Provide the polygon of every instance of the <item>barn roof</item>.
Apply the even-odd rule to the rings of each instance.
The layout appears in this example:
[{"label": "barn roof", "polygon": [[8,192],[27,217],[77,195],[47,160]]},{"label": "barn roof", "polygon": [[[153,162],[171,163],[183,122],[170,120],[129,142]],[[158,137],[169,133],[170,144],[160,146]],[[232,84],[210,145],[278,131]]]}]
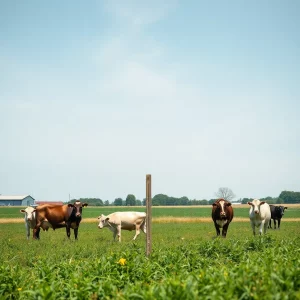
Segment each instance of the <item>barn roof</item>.
[{"label": "barn roof", "polygon": [[29,196],[30,197],[33,199],[34,199],[32,196],[28,195],[20,195],[16,196],[8,195],[0,195],[0,200],[9,200],[13,201],[18,200],[22,200]]}]

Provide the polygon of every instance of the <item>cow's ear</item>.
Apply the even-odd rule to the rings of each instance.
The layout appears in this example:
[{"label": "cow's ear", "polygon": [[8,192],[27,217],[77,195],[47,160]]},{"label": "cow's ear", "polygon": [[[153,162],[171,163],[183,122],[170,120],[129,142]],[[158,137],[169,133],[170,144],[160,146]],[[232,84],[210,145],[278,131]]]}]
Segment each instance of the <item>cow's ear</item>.
[{"label": "cow's ear", "polygon": [[227,206],[231,206],[231,203],[229,202],[228,201]]},{"label": "cow's ear", "polygon": [[70,203],[69,202],[68,207],[74,207],[74,205]]},{"label": "cow's ear", "polygon": [[260,202],[260,205],[262,205],[266,203],[267,202],[264,201]]},{"label": "cow's ear", "polygon": [[215,203],[213,203],[212,206],[217,206],[217,204]]},{"label": "cow's ear", "polygon": [[284,209],[288,209],[288,207],[284,207]]},{"label": "cow's ear", "polygon": [[84,203],[83,202],[82,207],[88,206],[88,203]]},{"label": "cow's ear", "polygon": [[248,205],[252,205],[252,202],[247,202]]},{"label": "cow's ear", "polygon": [[108,217],[104,220],[107,221],[109,220],[109,217]]},{"label": "cow's ear", "polygon": [[25,210],[23,209],[20,210],[21,213],[25,213]]}]

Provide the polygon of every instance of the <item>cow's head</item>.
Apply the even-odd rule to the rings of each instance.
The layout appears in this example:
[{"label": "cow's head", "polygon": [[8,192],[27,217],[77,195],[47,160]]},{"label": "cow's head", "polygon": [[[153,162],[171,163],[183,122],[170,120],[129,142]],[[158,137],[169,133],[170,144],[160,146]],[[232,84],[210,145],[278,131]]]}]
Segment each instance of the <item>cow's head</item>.
[{"label": "cow's head", "polygon": [[82,214],[82,208],[86,206],[88,206],[88,204],[86,203],[82,203],[79,201],[75,201],[75,203],[73,204],[68,204],[68,207],[73,209],[72,210],[71,215],[75,216],[76,218],[80,219]]},{"label": "cow's head", "polygon": [[221,219],[226,219],[228,216],[228,207],[231,206],[231,203],[226,200],[222,198],[220,199],[219,199],[212,204],[214,211],[215,215]]},{"label": "cow's head", "polygon": [[275,210],[276,214],[277,215],[281,217],[284,215],[285,208],[286,210],[287,208],[288,207],[280,206],[275,206]]},{"label": "cow's head", "polygon": [[29,221],[32,221],[35,217],[35,213],[36,209],[32,207],[27,207],[25,210],[23,209],[20,210],[20,212],[25,214],[25,219]]},{"label": "cow's head", "polygon": [[98,217],[99,221],[98,228],[101,229],[107,226],[109,226],[109,217],[106,216],[102,214]]},{"label": "cow's head", "polygon": [[266,202],[258,200],[260,199],[255,199],[251,202],[247,202],[249,206],[250,205],[251,205],[253,210],[255,214],[259,214],[260,210],[260,206],[266,203]]}]

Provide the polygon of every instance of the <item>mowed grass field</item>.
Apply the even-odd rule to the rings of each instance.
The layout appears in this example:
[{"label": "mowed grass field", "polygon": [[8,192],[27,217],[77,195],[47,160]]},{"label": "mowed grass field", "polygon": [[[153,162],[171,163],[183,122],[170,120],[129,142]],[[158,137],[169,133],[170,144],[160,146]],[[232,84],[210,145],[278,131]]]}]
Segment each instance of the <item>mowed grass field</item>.
[{"label": "mowed grass field", "polygon": [[[153,242],[151,255],[148,259],[145,255],[145,236],[142,232],[136,242],[131,242],[135,232],[122,231],[122,243],[112,242],[112,233],[106,228],[99,230],[97,226],[97,216],[102,213],[106,214],[122,209],[113,207],[84,207],[82,223],[79,227],[79,240],[75,242],[72,229],[71,240],[67,240],[65,229],[51,230],[41,233],[41,240],[26,240],[23,216],[19,211],[21,207],[0,208],[0,220],[12,220],[0,223],[0,299],[300,299],[300,206],[289,207],[284,216],[280,230],[269,230],[265,236],[253,236],[248,217],[249,207],[234,208],[236,217],[229,227],[227,238],[215,238],[215,229],[210,217],[211,207],[153,208],[153,219],[152,232]],[[145,211],[144,207],[138,208],[125,208],[125,210],[138,210]],[[190,218],[195,219],[199,218],[199,222],[190,222]],[[160,221],[165,217],[169,221]]]}]

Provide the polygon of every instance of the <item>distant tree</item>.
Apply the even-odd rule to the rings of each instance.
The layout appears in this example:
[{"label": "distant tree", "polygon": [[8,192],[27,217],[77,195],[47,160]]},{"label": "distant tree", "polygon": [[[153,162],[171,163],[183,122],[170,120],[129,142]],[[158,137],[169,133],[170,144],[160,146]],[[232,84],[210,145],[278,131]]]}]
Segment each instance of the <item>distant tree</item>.
[{"label": "distant tree", "polygon": [[136,206],[142,206],[142,201],[138,199],[136,201]]},{"label": "distant tree", "polygon": [[208,205],[208,201],[206,200],[200,200],[199,203],[199,205]]},{"label": "distant tree", "polygon": [[208,201],[209,205],[211,205],[217,200],[215,199],[211,199]]},{"label": "distant tree", "polygon": [[283,204],[284,203],[283,199],[279,198],[277,198],[276,204]]},{"label": "distant tree", "polygon": [[104,205],[102,200],[99,198],[82,198],[78,199],[73,199],[68,203],[73,203],[78,200],[83,203],[87,203],[90,206],[102,206]]},{"label": "distant tree", "polygon": [[279,196],[279,198],[283,200],[283,203],[300,203],[300,192],[286,191],[282,191]]},{"label": "distant tree", "polygon": [[117,206],[122,206],[123,205],[123,201],[122,198],[116,198],[114,201],[114,205]]},{"label": "distant tree", "polygon": [[155,195],[152,199],[152,205],[155,206],[162,206],[167,205],[167,200],[169,197],[167,195],[163,194],[159,194]]},{"label": "distant tree", "polygon": [[128,194],[126,198],[126,206],[135,206],[136,204],[136,197],[132,194]]},{"label": "distant tree", "polygon": [[243,204],[247,204],[248,202],[252,202],[253,198],[243,198],[241,202]]},{"label": "distant tree", "polygon": [[105,206],[109,206],[110,205],[109,200],[105,200],[104,205]]},{"label": "distant tree", "polygon": [[222,198],[228,201],[233,201],[231,200],[235,198],[235,195],[230,188],[224,187],[220,187],[216,193],[215,194],[217,198]]}]

